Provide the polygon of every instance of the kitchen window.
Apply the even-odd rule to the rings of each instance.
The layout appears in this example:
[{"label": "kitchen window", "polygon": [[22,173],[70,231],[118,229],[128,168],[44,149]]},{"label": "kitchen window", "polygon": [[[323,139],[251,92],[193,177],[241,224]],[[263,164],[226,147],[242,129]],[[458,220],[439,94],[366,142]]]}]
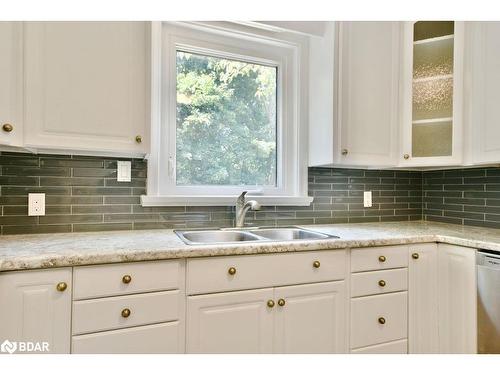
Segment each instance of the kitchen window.
[{"label": "kitchen window", "polygon": [[307,196],[307,91],[303,79],[307,61],[305,38],[289,35],[285,38],[266,35],[262,32],[224,22],[210,23],[153,23],[152,106],[152,141],[148,172],[148,194],[142,197],[142,205],[231,205],[242,191],[249,191],[249,196],[255,195],[261,203],[276,205],[308,205],[312,199]]}]

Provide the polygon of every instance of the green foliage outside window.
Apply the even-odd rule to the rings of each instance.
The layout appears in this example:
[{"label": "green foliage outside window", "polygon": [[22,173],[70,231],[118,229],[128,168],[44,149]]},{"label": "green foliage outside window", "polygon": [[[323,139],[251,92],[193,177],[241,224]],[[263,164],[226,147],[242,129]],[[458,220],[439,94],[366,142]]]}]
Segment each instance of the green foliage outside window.
[{"label": "green foliage outside window", "polygon": [[176,175],[177,185],[251,185],[276,186],[276,137],[277,68],[268,66],[178,51],[176,60],[177,78],[176,149]]}]

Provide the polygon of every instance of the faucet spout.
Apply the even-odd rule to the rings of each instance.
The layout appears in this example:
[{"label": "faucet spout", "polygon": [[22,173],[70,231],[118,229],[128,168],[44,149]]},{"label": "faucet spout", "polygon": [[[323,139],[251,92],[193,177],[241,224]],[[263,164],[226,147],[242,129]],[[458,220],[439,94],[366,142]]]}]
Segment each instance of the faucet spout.
[{"label": "faucet spout", "polygon": [[240,228],[244,227],[244,221],[246,214],[249,210],[260,210],[261,205],[255,200],[246,201],[245,195],[247,194],[247,191],[243,191],[238,197],[236,203],[236,208],[235,227]]}]

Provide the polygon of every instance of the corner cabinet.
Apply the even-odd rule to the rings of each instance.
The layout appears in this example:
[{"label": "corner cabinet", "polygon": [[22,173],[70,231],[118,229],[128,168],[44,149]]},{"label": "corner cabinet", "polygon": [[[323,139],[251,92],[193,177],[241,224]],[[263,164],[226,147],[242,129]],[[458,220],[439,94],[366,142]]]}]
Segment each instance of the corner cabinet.
[{"label": "corner cabinet", "polygon": [[465,118],[467,139],[471,140],[468,151],[467,163],[476,165],[494,163],[498,163],[500,159],[500,108],[498,104],[500,100],[500,93],[498,89],[500,85],[500,22],[467,22],[465,28],[466,39],[465,52],[466,56],[465,63]]},{"label": "corner cabinet", "polygon": [[2,306],[0,310],[0,342],[7,340],[18,343],[20,349],[19,342],[28,342],[39,343],[43,347],[44,343],[49,343],[45,353],[60,354],[69,354],[71,337],[71,310],[72,268],[61,268],[60,269],[11,272],[0,273],[0,299]]},{"label": "corner cabinet", "polygon": [[446,354],[477,354],[477,301],[476,252],[469,248],[445,244],[438,244],[438,276],[439,294],[438,298],[439,344],[439,353]]},{"label": "corner cabinet", "polygon": [[463,158],[463,79],[464,41],[464,23],[449,21],[420,21],[404,23],[401,88],[402,129],[401,140],[401,153],[399,160],[399,167],[423,167],[461,165]]},{"label": "corner cabinet", "polygon": [[0,62],[0,145],[2,150],[7,150],[11,147],[19,147],[23,145],[22,98],[22,22],[0,22],[0,53],[1,57]]},{"label": "corner cabinet", "polygon": [[24,27],[24,93],[25,147],[41,151],[58,150],[80,154],[142,155],[147,152],[149,115],[149,22],[25,22]]}]

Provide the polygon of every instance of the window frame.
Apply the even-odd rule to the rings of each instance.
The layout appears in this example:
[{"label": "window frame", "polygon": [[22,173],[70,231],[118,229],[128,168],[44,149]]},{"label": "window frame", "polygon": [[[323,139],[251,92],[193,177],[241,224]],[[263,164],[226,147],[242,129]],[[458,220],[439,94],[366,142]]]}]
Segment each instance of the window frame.
[{"label": "window frame", "polygon": [[[207,23],[163,22],[152,22],[152,128],[151,151],[149,158],[147,195],[141,197],[143,206],[174,205],[217,205],[234,204],[235,197],[245,190],[250,191],[249,196],[256,195],[261,203],[276,205],[309,205],[312,200],[307,194],[307,111],[303,110],[307,102],[307,96],[299,95],[299,88],[308,87],[302,82],[307,72],[303,63],[305,38],[301,36],[288,36],[288,39],[278,39],[246,30],[223,22]],[[227,186],[207,185],[177,186],[175,166],[176,138],[176,81],[176,56],[178,50],[200,54],[243,61],[277,67],[277,110],[276,186]]]}]

